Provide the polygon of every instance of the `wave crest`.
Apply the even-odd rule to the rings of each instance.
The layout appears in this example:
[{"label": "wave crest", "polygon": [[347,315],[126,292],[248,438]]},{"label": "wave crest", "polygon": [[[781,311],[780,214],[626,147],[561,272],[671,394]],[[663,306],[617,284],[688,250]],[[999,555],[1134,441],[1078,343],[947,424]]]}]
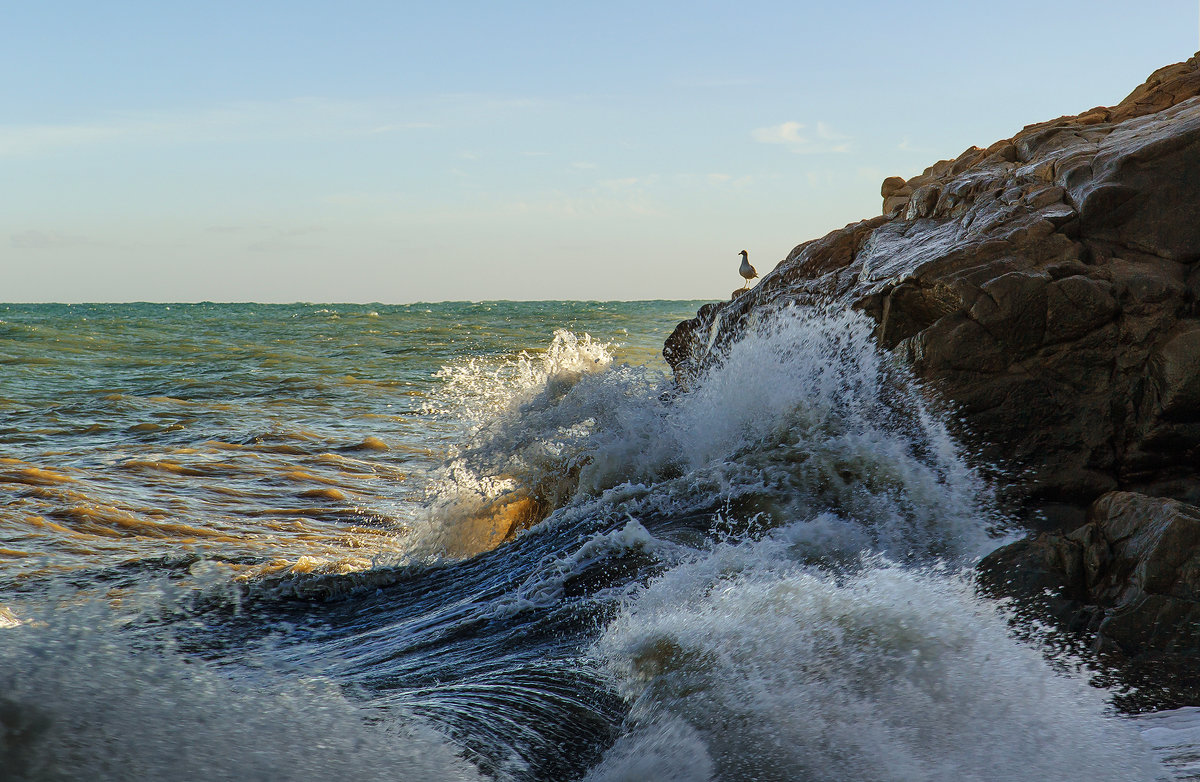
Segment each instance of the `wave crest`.
[{"label": "wave crest", "polygon": [[875,345],[869,320],[858,313],[789,308],[757,324],[685,392],[651,369],[613,364],[607,346],[560,331],[545,355],[487,368],[473,362],[446,370],[447,394],[473,423],[435,485],[435,526],[446,552],[472,553],[490,548],[550,514],[665,517],[706,514],[715,521],[768,528],[813,518],[813,556],[854,556],[865,547],[898,558],[974,555],[995,544],[987,529],[996,522],[987,489],[911,377]]}]

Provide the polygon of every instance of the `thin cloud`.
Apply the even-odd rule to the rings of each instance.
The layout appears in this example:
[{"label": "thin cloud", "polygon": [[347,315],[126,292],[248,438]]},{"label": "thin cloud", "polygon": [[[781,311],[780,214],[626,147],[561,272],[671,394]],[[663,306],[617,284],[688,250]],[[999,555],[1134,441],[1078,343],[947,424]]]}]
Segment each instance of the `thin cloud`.
[{"label": "thin cloud", "polygon": [[835,141],[849,140],[849,137],[837,131],[827,123],[823,122],[818,122],[816,126],[817,136],[822,139],[826,140]]},{"label": "thin cloud", "polygon": [[623,215],[633,215],[641,217],[657,216],[661,212],[653,205],[638,195],[625,198],[617,198],[597,196],[572,198],[559,196],[547,199],[529,200],[513,202],[499,208],[499,213],[515,216],[535,216],[585,220],[610,219]]},{"label": "thin cloud", "polygon": [[637,177],[628,177],[626,178],[600,180],[597,184],[601,187],[611,189],[623,189],[637,185],[641,180]]},{"label": "thin cloud", "polygon": [[713,78],[681,79],[674,82],[676,86],[682,87],[718,89],[749,86],[760,83],[760,79],[741,77],[717,77]]},{"label": "thin cloud", "polygon": [[927,147],[913,144],[910,137],[905,136],[895,148],[899,151],[907,153],[913,153],[921,155],[925,155],[934,154],[935,150],[931,147]]},{"label": "thin cloud", "polygon": [[283,251],[292,251],[306,249],[318,246],[318,243],[307,240],[315,234],[319,234],[325,229],[318,227],[304,227],[300,228],[270,228],[266,230],[268,235],[245,244],[245,249],[251,252],[273,253]]},{"label": "thin cloud", "polygon": [[123,141],[145,136],[164,129],[162,125],[148,121],[136,122],[90,123],[72,125],[42,125],[0,126],[0,158],[22,157],[76,147]]},{"label": "thin cloud", "polygon": [[242,102],[218,106],[173,111],[157,110],[118,112],[76,123],[50,124],[0,124],[0,159],[52,154],[75,148],[122,144],[171,144],[349,137],[377,135],[458,125],[477,125],[481,117],[541,105],[536,101],[479,95],[440,96],[431,103],[413,105],[389,101],[341,101],[312,97],[264,102]]},{"label": "thin cloud", "polygon": [[808,143],[808,139],[799,133],[806,126],[798,122],[789,121],[777,125],[755,129],[751,134],[755,141],[762,143],[777,144],[802,145]]},{"label": "thin cloud", "polygon": [[885,176],[881,170],[873,167],[861,166],[856,169],[856,174],[858,178],[868,181],[877,181],[881,182]]},{"label": "thin cloud", "polygon": [[658,184],[660,177],[657,173],[644,176],[607,179],[597,181],[596,186],[604,190],[615,191],[626,191],[632,188],[638,188],[653,187]]},{"label": "thin cloud", "polygon": [[796,121],[788,121],[775,125],[754,129],[751,133],[752,139],[760,143],[783,145],[798,154],[812,154],[845,153],[851,150],[851,138],[841,133],[825,122],[817,122],[810,132],[808,126]]},{"label": "thin cloud", "polygon": [[481,93],[465,92],[453,92],[440,94],[437,99],[444,103],[463,105],[490,110],[504,110],[537,108],[544,106],[547,102],[541,99],[521,97],[503,97]]}]

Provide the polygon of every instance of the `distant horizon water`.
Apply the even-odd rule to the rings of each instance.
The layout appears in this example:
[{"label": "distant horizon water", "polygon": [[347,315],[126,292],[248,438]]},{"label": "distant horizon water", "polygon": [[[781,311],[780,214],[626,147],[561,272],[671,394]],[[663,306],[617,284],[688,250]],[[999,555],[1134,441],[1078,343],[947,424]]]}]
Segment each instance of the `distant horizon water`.
[{"label": "distant horizon water", "polygon": [[176,305],[259,305],[282,306],[327,306],[331,305],[364,306],[376,304],[387,306],[415,306],[419,304],[480,304],[489,303],[522,304],[557,303],[629,303],[688,302],[709,301],[709,299],[643,298],[617,299],[570,298],[564,299],[467,299],[417,300],[401,302],[361,301],[298,301],[210,300],[118,300],[42,301],[0,301],[0,306],[13,305],[59,305],[64,306],[87,305]]}]

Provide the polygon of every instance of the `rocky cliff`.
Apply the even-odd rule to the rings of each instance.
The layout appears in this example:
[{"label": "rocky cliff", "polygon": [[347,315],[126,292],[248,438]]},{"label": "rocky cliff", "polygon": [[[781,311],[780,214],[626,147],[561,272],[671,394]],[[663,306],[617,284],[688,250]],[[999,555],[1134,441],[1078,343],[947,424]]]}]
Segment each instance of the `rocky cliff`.
[{"label": "rocky cliff", "polygon": [[841,304],[866,312],[876,321],[880,344],[904,357],[919,377],[958,407],[966,437],[981,446],[984,461],[1008,467],[1023,497],[1062,527],[1082,523],[1086,507],[1102,493],[1120,488],[1196,502],[1200,495],[1200,141],[1200,56],[1159,70],[1120,104],[1027,127],[1013,137],[935,164],[913,179],[888,178],[882,188],[884,213],[800,245],[753,289],[729,302],[707,305],[670,335],[663,353],[683,384],[759,311],[791,302]]},{"label": "rocky cliff", "polygon": [[918,377],[952,404],[963,425],[959,436],[977,448],[983,463],[1005,468],[1009,499],[1042,534],[998,550],[981,564],[982,581],[990,590],[1043,604],[1044,612],[1068,627],[1089,632],[1099,646],[1131,657],[1196,653],[1200,648],[1200,374],[1200,372],[1200,56],[1160,69],[1119,104],[1026,127],[1013,137],[935,164],[913,179],[889,178],[882,183],[883,213],[800,245],[753,289],[726,302],[707,305],[668,338],[663,353],[683,386],[765,310],[795,303],[846,306],[873,317],[879,343],[907,361]]}]

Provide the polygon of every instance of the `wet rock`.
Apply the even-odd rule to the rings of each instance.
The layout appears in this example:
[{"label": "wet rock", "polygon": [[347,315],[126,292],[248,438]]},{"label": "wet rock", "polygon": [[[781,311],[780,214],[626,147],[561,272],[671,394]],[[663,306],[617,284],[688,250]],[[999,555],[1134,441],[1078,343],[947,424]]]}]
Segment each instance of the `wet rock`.
[{"label": "wet rock", "polygon": [[1089,509],[1087,523],[1069,533],[1057,532],[1044,533],[1003,547],[985,558],[979,567],[981,579],[990,591],[1039,605],[1054,619],[1066,628],[1094,633],[1096,646],[1134,656],[1153,654],[1192,654],[1200,652],[1200,508],[1177,501],[1126,492],[1114,492],[1103,495]]},{"label": "wet rock", "polygon": [[1013,137],[939,162],[907,181],[891,176],[881,186],[883,214],[798,246],[752,289],[732,301],[706,306],[669,337],[663,352],[683,386],[764,310],[795,302],[836,303],[863,311],[876,321],[879,343],[908,361],[917,375],[953,403],[963,420],[960,434],[978,447],[982,462],[1004,465],[1013,477],[1006,497],[1029,508],[1077,508],[1056,515],[1075,519],[1102,493],[1120,488],[1200,502],[1200,237],[1200,58],[1161,69],[1120,104],[1027,127]]},{"label": "wet rock", "polygon": [[1200,321],[1187,321],[1177,324],[1161,346],[1152,357],[1150,365],[1158,398],[1158,411],[1161,416],[1168,419],[1178,417],[1184,420],[1194,420],[1200,412]]}]

